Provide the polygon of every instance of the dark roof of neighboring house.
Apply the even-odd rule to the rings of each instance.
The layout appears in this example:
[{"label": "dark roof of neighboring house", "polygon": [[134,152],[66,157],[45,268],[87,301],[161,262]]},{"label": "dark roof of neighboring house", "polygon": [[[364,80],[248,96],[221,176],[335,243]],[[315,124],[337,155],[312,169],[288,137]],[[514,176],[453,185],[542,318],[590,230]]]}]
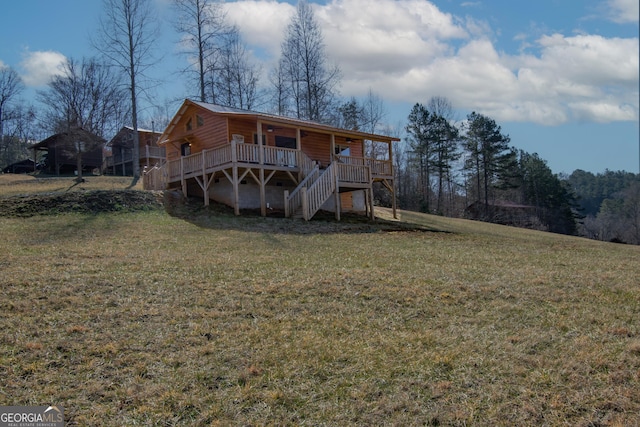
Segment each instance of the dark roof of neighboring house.
[{"label": "dark roof of neighboring house", "polygon": [[18,161],[6,166],[3,170],[3,172],[7,173],[12,171],[13,170],[25,168],[29,168],[33,170],[35,166],[35,162],[31,159],[23,159],[25,160]]},{"label": "dark roof of neighboring house", "polygon": [[[106,145],[108,146],[112,146],[114,142],[115,142],[125,134],[129,134],[133,132],[133,128],[129,126],[123,126],[114,137],[109,140]],[[138,133],[145,133],[152,134],[160,136],[162,132],[145,129],[139,128],[138,129]]]},{"label": "dark roof of neighboring house", "polygon": [[272,114],[240,109],[186,99],[160,138],[159,144],[165,143],[168,135],[172,132],[174,128],[188,107],[192,105],[217,114],[225,116],[242,116],[262,121],[266,124],[279,124],[292,126],[307,130],[323,132],[355,137],[370,140],[384,142],[400,141],[399,138],[351,130],[343,129],[311,121],[281,116]]},{"label": "dark roof of neighboring house", "polygon": [[[69,137],[70,132],[62,132],[52,135],[38,143],[31,146],[31,149],[35,149],[44,150],[48,149],[50,143],[54,144]],[[103,138],[83,129],[79,129],[72,132],[81,139],[104,143],[105,141]]]}]

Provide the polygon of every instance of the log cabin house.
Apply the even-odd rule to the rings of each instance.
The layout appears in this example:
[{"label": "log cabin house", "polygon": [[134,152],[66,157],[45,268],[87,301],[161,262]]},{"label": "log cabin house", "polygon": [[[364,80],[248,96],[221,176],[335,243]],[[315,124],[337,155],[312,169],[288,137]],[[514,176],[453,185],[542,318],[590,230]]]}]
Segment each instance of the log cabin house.
[{"label": "log cabin house", "polygon": [[[120,176],[133,176],[133,128],[125,126],[106,144],[111,150],[111,155],[106,157],[106,162],[105,173]],[[140,170],[148,169],[165,161],[165,147],[159,147],[157,143],[161,134],[152,130],[138,129],[139,145],[138,149],[139,153],[139,162]]]},{"label": "log cabin house", "polygon": [[43,172],[48,174],[59,175],[63,175],[77,173],[78,166],[81,165],[83,171],[88,173],[95,172],[100,173],[103,165],[103,153],[104,139],[94,134],[83,129],[74,129],[67,132],[63,132],[52,135],[31,147],[34,152],[34,159],[38,159],[37,152],[43,152]]},{"label": "log cabin house", "polygon": [[[341,129],[309,121],[186,100],[159,139],[159,146],[166,147],[166,164],[148,170],[144,177],[145,187],[151,189],[180,188],[184,194],[203,197],[206,206],[210,199],[233,207],[236,215],[243,209],[259,209],[263,217],[273,210],[283,211],[286,217],[299,217],[309,220],[320,210],[333,211],[339,221],[341,212],[361,212],[373,218],[373,184],[378,181],[393,194],[393,212],[395,217],[395,200],[392,143],[397,138]],[[384,153],[376,159],[365,158],[365,141]]]}]

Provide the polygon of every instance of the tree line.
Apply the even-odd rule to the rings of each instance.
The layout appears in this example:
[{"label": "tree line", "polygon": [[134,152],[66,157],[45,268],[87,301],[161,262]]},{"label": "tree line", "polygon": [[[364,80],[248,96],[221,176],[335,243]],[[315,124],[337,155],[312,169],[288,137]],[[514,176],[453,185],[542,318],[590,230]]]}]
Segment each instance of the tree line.
[{"label": "tree line", "polygon": [[[555,232],[638,243],[638,237],[606,224],[630,224],[638,202],[633,199],[638,177],[627,177],[628,184],[586,204],[580,182],[590,179],[578,170],[570,177],[556,176],[538,155],[518,150],[510,146],[510,138],[492,118],[473,111],[464,120],[456,120],[454,108],[446,97],[438,96],[413,106],[404,124],[388,125],[384,100],[371,90],[362,98],[342,98],[339,92],[341,73],[338,65],[329,63],[319,25],[307,1],[299,1],[295,12],[286,28],[277,65],[266,72],[252,60],[236,26],[228,20],[221,2],[214,0],[173,0],[173,25],[180,37],[178,44],[183,63],[181,74],[185,87],[184,97],[244,109],[259,109],[281,115],[310,120],[349,129],[403,137],[394,147],[394,163],[397,201],[401,208],[455,217],[465,217],[541,229]],[[52,78],[46,89],[37,92],[38,108],[26,104],[18,98],[25,87],[16,71],[8,67],[0,69],[0,167],[28,157],[28,145],[48,134],[83,129],[107,140],[123,126],[163,129],[170,118],[165,106],[160,106],[140,120],[140,99],[148,99],[152,82],[148,74],[159,64],[154,45],[161,28],[151,0],[104,0],[98,31],[90,42],[97,56],[89,58],[69,58],[63,66],[62,73]],[[367,141],[365,155],[379,159],[386,151]],[[390,204],[388,192],[376,191],[378,204]],[[134,170],[134,180],[141,173]]]}]

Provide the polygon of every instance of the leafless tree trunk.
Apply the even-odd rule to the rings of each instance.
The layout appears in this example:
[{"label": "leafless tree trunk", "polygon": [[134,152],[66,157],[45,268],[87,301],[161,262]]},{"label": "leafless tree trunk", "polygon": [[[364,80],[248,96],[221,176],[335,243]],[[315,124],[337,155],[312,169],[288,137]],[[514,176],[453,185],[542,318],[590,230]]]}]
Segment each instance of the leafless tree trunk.
[{"label": "leafless tree trunk", "polygon": [[24,84],[16,71],[9,67],[0,68],[0,144],[3,140],[4,132],[4,126],[5,118],[7,114],[5,109],[8,107],[10,101],[24,89]]},{"label": "leafless tree trunk", "polygon": [[271,103],[273,111],[278,115],[285,116],[289,114],[289,107],[290,99],[289,86],[286,81],[286,75],[283,66],[284,66],[283,61],[279,61],[278,65],[273,69],[271,71],[269,75],[269,79],[272,86],[272,90]]},{"label": "leafless tree trunk", "polygon": [[337,86],[340,78],[340,72],[337,66],[329,69],[321,32],[310,5],[306,1],[302,0],[298,3],[297,11],[288,26],[283,44],[280,68],[290,88],[295,107],[295,117],[323,122],[328,122],[332,119]]},{"label": "leafless tree trunk", "polygon": [[[226,17],[220,0],[173,0],[177,12],[175,24],[175,28],[182,36],[180,43],[183,53],[188,55],[189,65],[184,72],[195,76],[199,93],[199,99],[203,102],[216,102],[215,82],[218,78],[217,74],[219,70],[217,65],[220,61],[219,57],[226,44],[226,38],[230,35],[239,33],[236,27],[226,24]],[[211,91],[208,97],[207,87]],[[193,66],[191,62],[195,62],[195,71]]]},{"label": "leafless tree trunk", "polygon": [[104,12],[102,16],[98,33],[98,39],[94,41],[94,45],[110,60],[113,65],[121,69],[128,76],[131,105],[131,119],[133,131],[133,178],[134,182],[140,178],[138,120],[138,95],[140,79],[144,77],[144,73],[153,63],[153,47],[158,31],[158,21],[151,6],[151,0],[103,0]]},{"label": "leafless tree trunk", "polygon": [[73,156],[77,159],[78,179],[82,179],[82,153],[95,150],[100,141],[93,141],[77,130],[83,130],[104,139],[107,134],[113,134],[122,126],[127,110],[120,76],[105,64],[100,63],[95,59],[84,59],[80,62],[70,58],[64,65],[63,74],[53,78],[49,84],[46,90],[38,92],[38,99],[44,106],[44,121],[48,127],[48,131],[55,133],[63,132],[68,135],[68,149],[73,151]]},{"label": "leafless tree trunk", "polygon": [[259,70],[256,65],[251,63],[246,52],[246,47],[242,42],[237,31],[229,36],[226,46],[223,50],[222,60],[222,70],[220,78],[218,81],[219,91],[226,105],[243,109],[252,109],[259,98],[258,92]]},{"label": "leafless tree trunk", "polygon": [[125,92],[122,88],[122,82],[121,75],[112,71],[108,65],[99,62],[93,58],[80,61],[70,58],[63,66],[63,74],[53,78],[46,89],[38,92],[38,99],[45,107],[44,113],[45,123],[49,126],[46,131],[53,132],[66,132],[70,128],[79,128],[104,138],[108,135],[116,132],[123,125],[128,108],[123,100]]}]

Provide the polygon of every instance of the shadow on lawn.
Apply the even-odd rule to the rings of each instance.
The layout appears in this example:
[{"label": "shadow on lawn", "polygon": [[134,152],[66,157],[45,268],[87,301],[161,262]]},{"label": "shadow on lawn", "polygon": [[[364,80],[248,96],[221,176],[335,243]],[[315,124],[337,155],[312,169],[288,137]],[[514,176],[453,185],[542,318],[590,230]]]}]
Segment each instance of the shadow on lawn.
[{"label": "shadow on lawn", "polygon": [[241,215],[236,217],[232,208],[212,201],[209,206],[204,206],[201,198],[183,198],[180,192],[164,191],[164,204],[166,212],[172,216],[186,221],[203,228],[216,229],[229,229],[254,232],[282,234],[298,234],[302,235],[332,233],[366,233],[389,232],[437,232],[450,233],[443,230],[422,225],[397,221],[393,221],[377,218],[373,221],[362,215],[350,213],[342,213],[340,221],[336,221],[334,213],[330,212],[320,211],[309,221],[298,219],[285,218],[284,212],[273,209],[269,210],[266,217],[262,217],[259,210],[241,210]]}]

